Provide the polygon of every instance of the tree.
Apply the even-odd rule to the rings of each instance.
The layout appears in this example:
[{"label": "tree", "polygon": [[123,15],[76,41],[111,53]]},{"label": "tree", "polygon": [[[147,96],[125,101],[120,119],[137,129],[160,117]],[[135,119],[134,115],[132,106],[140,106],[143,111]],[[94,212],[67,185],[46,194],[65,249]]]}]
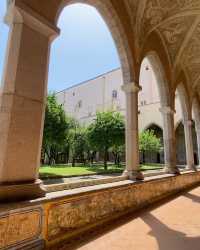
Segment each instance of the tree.
[{"label": "tree", "polygon": [[68,130],[66,132],[65,136],[65,140],[63,150],[64,155],[65,159],[65,163],[68,163],[69,161],[70,153],[73,140],[73,135],[72,131],[77,127],[80,125],[78,123],[74,118],[66,116],[68,125]]},{"label": "tree", "polygon": [[61,151],[65,143],[66,133],[67,129],[69,129],[69,124],[67,121],[65,113],[63,107],[57,103],[56,97],[55,94],[49,94],[47,98],[47,102],[46,106],[45,115],[44,129],[43,138],[43,150],[46,155],[47,155],[49,164],[53,164],[56,160],[58,155],[58,152]]},{"label": "tree", "polygon": [[88,140],[90,145],[94,148],[103,153],[104,157],[104,166],[105,170],[107,169],[108,153],[110,148],[114,146],[120,146],[124,144],[125,138],[125,126],[124,122],[123,117],[120,113],[108,111],[109,112],[98,112],[94,121],[88,128]]},{"label": "tree", "polygon": [[156,136],[153,130],[147,130],[140,133],[139,140],[139,150],[144,154],[146,152],[152,152],[156,153],[161,151],[162,147],[160,138],[156,137]]},{"label": "tree", "polygon": [[72,166],[76,166],[75,165],[76,160],[80,160],[79,161],[84,163],[85,165],[86,159],[86,158],[88,150],[87,133],[87,129],[79,126],[77,127],[76,127],[70,131],[71,143],[72,164]]},{"label": "tree", "polygon": [[114,157],[115,166],[116,165],[118,165],[119,167],[121,160],[122,157],[125,153],[125,146],[124,144],[122,145],[115,145],[112,147],[111,147],[110,151],[111,151]]}]

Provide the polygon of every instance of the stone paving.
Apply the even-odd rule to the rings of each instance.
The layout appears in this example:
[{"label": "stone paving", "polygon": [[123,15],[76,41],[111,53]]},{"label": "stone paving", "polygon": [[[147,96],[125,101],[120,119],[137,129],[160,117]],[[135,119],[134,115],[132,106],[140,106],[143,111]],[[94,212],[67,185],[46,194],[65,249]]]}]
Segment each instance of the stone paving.
[{"label": "stone paving", "polygon": [[153,208],[140,212],[137,216],[124,219],[120,222],[116,222],[116,225],[112,225],[112,228],[108,229],[104,228],[96,235],[88,238],[87,242],[71,247],[69,245],[61,248],[63,250],[67,249],[88,250],[180,250],[200,250],[200,186],[179,196],[169,201],[165,201],[165,203],[160,204]]}]

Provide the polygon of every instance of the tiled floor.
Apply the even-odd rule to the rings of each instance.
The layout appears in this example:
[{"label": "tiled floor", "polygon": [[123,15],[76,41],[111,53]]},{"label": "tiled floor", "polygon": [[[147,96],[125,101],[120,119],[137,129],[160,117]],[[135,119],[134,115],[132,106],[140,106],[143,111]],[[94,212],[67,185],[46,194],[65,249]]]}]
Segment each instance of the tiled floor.
[{"label": "tiled floor", "polygon": [[[104,230],[105,228],[93,238],[89,239],[81,245],[72,248],[74,249],[83,250],[180,250],[200,250],[200,187],[199,187],[163,204],[161,204],[155,208],[143,211],[134,218],[133,217],[116,224],[112,228]],[[63,250],[68,249],[72,249],[69,246],[61,248]]]}]

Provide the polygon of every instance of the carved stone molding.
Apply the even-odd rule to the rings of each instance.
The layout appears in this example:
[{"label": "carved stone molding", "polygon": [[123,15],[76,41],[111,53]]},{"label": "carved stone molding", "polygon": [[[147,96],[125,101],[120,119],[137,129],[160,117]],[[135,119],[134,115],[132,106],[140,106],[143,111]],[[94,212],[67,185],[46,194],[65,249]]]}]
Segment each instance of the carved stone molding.
[{"label": "carved stone molding", "polygon": [[142,87],[137,84],[133,82],[134,83],[125,84],[121,87],[122,91],[124,91],[126,93],[133,93],[141,91]]}]

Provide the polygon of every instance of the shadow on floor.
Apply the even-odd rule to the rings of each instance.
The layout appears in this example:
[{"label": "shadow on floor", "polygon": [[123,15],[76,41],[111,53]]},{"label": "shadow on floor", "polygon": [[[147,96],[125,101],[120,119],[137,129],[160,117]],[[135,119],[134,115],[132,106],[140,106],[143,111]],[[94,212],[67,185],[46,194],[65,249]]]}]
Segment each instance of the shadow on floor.
[{"label": "shadow on floor", "polygon": [[[195,195],[190,193],[186,193],[185,192],[184,197],[191,199],[193,202],[200,203],[200,196]],[[200,247],[199,248],[200,250]]]},{"label": "shadow on floor", "polygon": [[[74,238],[68,242],[64,242],[58,246],[51,249],[54,250],[75,250],[114,230],[139,217],[152,229],[148,234],[155,238],[158,244],[160,250],[200,250],[200,237],[189,237],[182,232],[177,231],[170,228],[155,217],[150,213],[155,209],[177,198],[181,195],[196,201],[197,197],[198,197],[198,202],[200,201],[199,197],[194,195],[189,193],[194,187],[189,190],[175,195],[165,199],[152,205],[137,212],[130,213],[114,221],[112,221],[103,226],[99,226],[88,231],[78,237]],[[129,249],[132,250],[141,250],[139,249]],[[149,250],[155,250],[153,249],[146,249]]]},{"label": "shadow on floor", "polygon": [[199,250],[200,248],[200,237],[188,237],[185,233],[171,229],[157,218],[150,213],[146,213],[143,217],[142,215],[141,218],[151,229],[150,233],[148,234],[155,238],[158,244],[158,249],[161,250]]}]

